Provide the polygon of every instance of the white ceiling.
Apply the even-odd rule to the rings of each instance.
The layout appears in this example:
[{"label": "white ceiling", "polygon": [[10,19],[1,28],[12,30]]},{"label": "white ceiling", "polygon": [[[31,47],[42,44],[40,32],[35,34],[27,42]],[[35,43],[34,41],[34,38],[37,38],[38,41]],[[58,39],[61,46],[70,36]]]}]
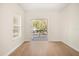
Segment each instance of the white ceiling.
[{"label": "white ceiling", "polygon": [[25,11],[59,11],[66,7],[68,4],[66,3],[23,3],[19,5],[23,8],[24,8]]}]

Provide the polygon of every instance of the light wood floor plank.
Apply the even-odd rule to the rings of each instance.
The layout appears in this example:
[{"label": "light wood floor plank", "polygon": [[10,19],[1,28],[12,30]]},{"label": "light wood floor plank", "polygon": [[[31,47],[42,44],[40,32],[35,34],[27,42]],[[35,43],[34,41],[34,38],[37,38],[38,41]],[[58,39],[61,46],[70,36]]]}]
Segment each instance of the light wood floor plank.
[{"label": "light wood floor plank", "polygon": [[32,42],[25,42],[12,53],[11,52],[10,56],[79,56],[79,52],[76,51],[68,46],[62,42],[57,41],[59,42],[55,42],[41,41],[34,41]]}]

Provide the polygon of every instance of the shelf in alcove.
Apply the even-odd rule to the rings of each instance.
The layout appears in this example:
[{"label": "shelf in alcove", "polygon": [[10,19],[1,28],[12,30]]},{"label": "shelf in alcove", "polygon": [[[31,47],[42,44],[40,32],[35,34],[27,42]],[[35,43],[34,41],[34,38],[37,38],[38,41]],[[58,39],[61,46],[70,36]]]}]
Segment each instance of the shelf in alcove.
[{"label": "shelf in alcove", "polygon": [[14,24],[14,26],[20,26],[22,25]]}]

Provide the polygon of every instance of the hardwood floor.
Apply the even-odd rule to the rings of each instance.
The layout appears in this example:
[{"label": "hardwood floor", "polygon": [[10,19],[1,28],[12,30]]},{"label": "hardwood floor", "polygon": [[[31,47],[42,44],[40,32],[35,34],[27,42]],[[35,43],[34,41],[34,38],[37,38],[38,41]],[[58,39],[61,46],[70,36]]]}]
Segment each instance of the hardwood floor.
[{"label": "hardwood floor", "polygon": [[12,53],[11,52],[10,56],[79,56],[79,52],[76,51],[68,46],[62,42],[55,42],[41,41],[35,41],[31,42],[25,42]]}]

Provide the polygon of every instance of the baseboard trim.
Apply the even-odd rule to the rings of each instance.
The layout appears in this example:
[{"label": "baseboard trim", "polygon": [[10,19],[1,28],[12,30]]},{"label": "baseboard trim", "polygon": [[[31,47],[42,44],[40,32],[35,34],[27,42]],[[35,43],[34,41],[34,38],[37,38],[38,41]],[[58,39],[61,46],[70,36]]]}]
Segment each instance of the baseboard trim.
[{"label": "baseboard trim", "polygon": [[25,42],[24,41],[22,42],[16,46],[16,47],[11,50],[6,54],[3,56],[8,56],[15,50],[21,45]]},{"label": "baseboard trim", "polygon": [[66,44],[66,45],[75,51],[79,53],[79,49],[77,49],[70,45],[63,41],[61,42],[65,44]]},{"label": "baseboard trim", "polygon": [[63,42],[61,41],[49,41],[47,42],[54,43]]}]

